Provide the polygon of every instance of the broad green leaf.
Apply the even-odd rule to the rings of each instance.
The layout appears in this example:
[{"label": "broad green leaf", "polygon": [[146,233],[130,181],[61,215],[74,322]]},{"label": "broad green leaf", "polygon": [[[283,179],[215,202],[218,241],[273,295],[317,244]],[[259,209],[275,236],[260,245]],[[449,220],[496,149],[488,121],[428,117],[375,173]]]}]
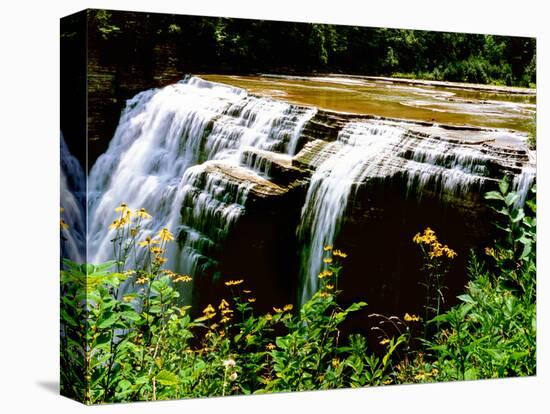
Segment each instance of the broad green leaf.
[{"label": "broad green leaf", "polygon": [[165,386],[170,386],[177,385],[179,382],[179,378],[175,374],[165,370],[161,370],[155,377],[157,382],[158,383]]},{"label": "broad green leaf", "polygon": [[495,191],[491,191],[491,192],[486,193],[484,197],[488,200],[504,200],[504,197],[499,193]]},{"label": "broad green leaf", "polygon": [[511,193],[507,194],[504,200],[506,204],[506,205],[511,206],[516,203],[519,198],[519,195],[516,193]]},{"label": "broad green leaf", "polygon": [[119,317],[120,316],[116,313],[107,312],[98,320],[97,327],[100,329],[105,329],[110,327],[115,323],[116,323]]},{"label": "broad green leaf", "polygon": [[505,179],[503,179],[499,181],[499,187],[500,191],[502,194],[506,194],[508,192],[509,186],[509,181]]}]

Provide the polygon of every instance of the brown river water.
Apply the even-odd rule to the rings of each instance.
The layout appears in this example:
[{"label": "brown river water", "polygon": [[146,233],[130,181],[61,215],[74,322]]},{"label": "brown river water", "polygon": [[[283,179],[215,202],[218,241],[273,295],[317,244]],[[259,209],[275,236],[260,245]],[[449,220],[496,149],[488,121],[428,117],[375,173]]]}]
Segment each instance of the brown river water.
[{"label": "brown river water", "polygon": [[306,77],[269,75],[247,76],[200,74],[202,79],[228,84],[246,89],[252,93],[285,100],[296,104],[307,105],[335,111],[432,122],[442,124],[475,126],[493,128],[503,128],[523,132],[527,132],[536,110],[536,95],[534,90],[517,88],[498,87],[494,89],[483,85],[470,85],[447,83],[432,83],[376,78],[331,75]]}]

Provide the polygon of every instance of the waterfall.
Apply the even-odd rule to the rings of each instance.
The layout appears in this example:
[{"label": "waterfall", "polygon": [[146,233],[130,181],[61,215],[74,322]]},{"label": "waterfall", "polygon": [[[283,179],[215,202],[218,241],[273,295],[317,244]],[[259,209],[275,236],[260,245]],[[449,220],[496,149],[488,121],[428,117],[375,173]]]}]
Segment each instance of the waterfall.
[{"label": "waterfall", "polygon": [[[216,249],[238,217],[243,213],[248,191],[254,180],[261,180],[260,172],[243,163],[243,153],[249,149],[276,151],[284,153],[295,149],[297,137],[302,127],[313,114],[313,110],[268,98],[256,97],[241,89],[206,81],[196,77],[187,77],[182,81],[173,85],[140,93],[128,101],[107,151],[96,162],[89,174],[89,229],[88,234],[89,260],[95,264],[111,259],[112,246],[107,228],[115,216],[114,209],[123,202],[133,209],[145,208],[154,219],[144,223],[143,236],[152,235],[165,226],[178,235],[179,248],[175,243],[167,254],[169,261],[167,266],[177,271],[193,275],[207,270],[216,264]],[[247,178],[240,182],[227,176],[227,171],[236,171]]]},{"label": "waterfall", "polygon": [[297,233],[303,247],[301,254],[301,267],[302,289],[300,299],[303,304],[318,288],[318,275],[321,269],[324,247],[332,244],[339,230],[345,209],[349,199],[353,184],[362,182],[372,171],[380,167],[380,161],[385,155],[386,151],[399,141],[404,131],[399,127],[373,123],[348,123],[339,133],[336,141],[327,145],[312,163],[316,168],[312,176],[301,215],[301,220]]},{"label": "waterfall", "polygon": [[516,208],[522,208],[525,204],[529,192],[532,186],[535,181],[536,175],[536,167],[529,165],[522,168],[521,173],[514,177],[512,184],[512,191],[516,192],[519,196],[519,197],[514,206]]},{"label": "waterfall", "polygon": [[307,108],[303,114],[298,121],[290,140],[288,145],[287,152],[290,155],[295,155],[299,141],[300,135],[304,126],[317,112],[317,108]]},{"label": "waterfall", "polygon": [[493,158],[482,152],[481,148],[472,146],[462,145],[443,140],[430,137],[426,137],[420,140],[416,137],[407,137],[400,143],[397,156],[407,159],[403,174],[407,184],[407,195],[420,201],[424,192],[430,189],[440,199],[447,197],[457,197],[476,188],[479,190],[484,179],[489,174],[488,165]]},{"label": "waterfall", "polygon": [[[339,233],[347,209],[361,183],[376,179],[390,179],[399,182],[407,196],[420,202],[423,196],[459,203],[470,194],[482,191],[488,180],[496,181],[500,176],[521,170],[514,178],[512,187],[521,194],[517,205],[522,205],[535,176],[535,169],[522,153],[502,152],[500,147],[483,143],[494,140],[487,131],[472,141],[463,140],[436,127],[432,129],[397,121],[354,118],[348,114],[335,114],[251,94],[245,90],[189,76],[180,82],[163,88],[144,91],[128,100],[108,149],[96,162],[90,172],[88,183],[88,262],[100,263],[112,258],[112,235],[106,230],[116,216],[115,207],[125,202],[133,211],[144,207],[154,218],[143,223],[143,237],[152,236],[165,226],[177,236],[177,243],[173,243],[167,253],[169,269],[185,274],[217,277],[222,244],[246,210],[252,195],[263,192],[272,195],[291,182],[285,190],[308,185],[296,233],[300,246],[300,276],[303,283],[298,299],[303,303],[316,291],[325,246],[333,244]],[[69,204],[70,214],[83,215],[83,209],[73,208]],[[72,160],[63,171],[75,169]],[[69,179],[62,176],[62,186],[66,186]],[[337,135],[333,143],[326,140]],[[312,174],[307,184],[308,170]]]},{"label": "waterfall", "polygon": [[85,232],[86,232],[85,222],[86,218],[85,211],[85,203],[86,185],[85,176],[82,167],[77,159],[70,152],[65,142],[63,134],[60,135],[60,196],[61,218],[69,228],[62,229],[61,257],[79,263],[85,262],[86,252]]}]

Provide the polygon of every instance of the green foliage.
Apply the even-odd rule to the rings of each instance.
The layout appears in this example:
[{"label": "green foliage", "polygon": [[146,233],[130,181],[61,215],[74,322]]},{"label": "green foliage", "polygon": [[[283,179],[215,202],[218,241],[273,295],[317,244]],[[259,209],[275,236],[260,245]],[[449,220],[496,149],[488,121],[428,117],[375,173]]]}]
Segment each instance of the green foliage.
[{"label": "green foliage", "polygon": [[367,305],[362,301],[343,309],[336,303],[336,293],[329,293],[327,289],[317,292],[296,315],[291,313],[292,305],[274,309],[274,314],[256,315],[250,301],[239,292],[230,300],[222,300],[218,307],[208,306],[199,318],[191,319],[186,308],[177,307],[177,293],[169,276],[156,276],[150,283],[150,290],[134,286],[134,292],[118,298],[114,292],[130,277],[125,273],[108,272],[113,262],[98,267],[79,265],[66,261],[66,269],[62,275],[63,302],[62,307],[62,390],[64,394],[78,398],[88,404],[140,400],[150,400],[240,394],[366,386],[392,382],[394,362],[391,357],[405,338],[391,339],[382,357],[368,352],[366,339],[359,335],[352,336],[344,344],[340,343],[338,326],[352,313]]},{"label": "green foliage", "polygon": [[[471,278],[464,294],[458,297],[461,303],[433,320],[443,326],[429,346],[437,360],[436,365],[439,370],[439,379],[471,379],[531,375],[536,373],[536,246],[536,205],[533,197],[526,201],[526,209],[514,207],[519,195],[509,191],[509,183],[503,179],[499,186],[499,190],[487,193],[486,198],[495,202],[493,208],[499,216],[497,226],[502,235],[494,246],[485,250],[487,259],[482,261],[472,253],[468,270]],[[530,193],[535,195],[535,186]]]},{"label": "green foliage", "polygon": [[[536,374],[536,190],[533,186],[523,208],[518,207],[518,194],[510,190],[509,182],[502,180],[498,190],[487,193],[486,197],[498,217],[496,224],[500,234],[493,247],[486,248],[484,257],[471,253],[468,270],[471,279],[457,305],[445,311],[442,307],[442,281],[456,252],[438,241],[434,231],[428,228],[412,240],[422,248],[427,282],[431,290],[425,306],[432,319],[422,321],[436,327],[427,335],[419,316],[405,314],[403,319],[372,314],[382,319],[375,329],[383,334],[377,351],[361,334],[341,335],[340,326],[367,304],[361,301],[344,308],[338,302],[338,283],[346,254],[325,246],[324,268],[320,274],[320,290],[295,313],[291,304],[273,308],[273,312],[259,315],[255,310],[253,292],[242,288],[243,280],[226,281],[227,293],[217,306],[209,305],[195,317],[188,306],[182,306],[177,299],[191,278],[163,268],[165,247],[174,237],[166,228],[153,237],[140,241],[142,220],[152,219],[144,209],[132,213],[124,204],[117,208],[121,215],[112,223],[114,261],[100,265],[76,264],[65,260],[61,278],[61,393],[89,404],[129,401],[371,386],[385,384],[532,375]],[[423,328],[425,337],[415,346],[416,334]]]},{"label": "green foliage", "polygon": [[427,79],[532,86],[536,83],[535,39],[515,37],[378,28],[223,18],[219,18],[91,10],[88,21],[91,31],[104,41],[111,41],[116,49],[133,51],[141,60],[150,53],[152,45],[169,43],[181,58],[180,65],[186,73],[199,70],[233,72],[341,72],[371,75],[402,76]]},{"label": "green foliage", "polygon": [[[444,279],[450,268],[451,262],[457,255],[455,251],[447,246],[440,243],[434,231],[428,227],[424,230],[423,234],[418,233],[413,237],[413,241],[420,246],[423,258],[423,262],[422,270],[425,275],[425,280],[420,283],[425,289],[425,299],[424,308],[425,312],[424,321],[427,321],[432,318],[439,315],[445,300],[444,290],[446,289]],[[429,327],[426,323],[424,327],[424,339],[427,339],[429,334]],[[435,327],[439,330],[439,324]]]},{"label": "green foliage", "polygon": [[385,352],[376,354],[367,350],[367,339],[360,335],[342,338],[338,327],[353,314],[367,305],[360,301],[343,309],[337,302],[339,277],[342,267],[339,262],[347,256],[339,250],[326,249],[320,290],[295,314],[291,304],[273,308],[273,313],[259,315],[254,311],[252,292],[241,288],[242,280],[229,280],[227,295],[217,306],[208,305],[199,317],[192,317],[188,306],[181,306],[178,299],[190,277],[163,269],[165,246],[174,238],[167,229],[162,229],[157,236],[140,241],[142,220],[152,219],[143,208],[134,213],[124,203],[115,210],[120,213],[110,226],[115,260],[99,266],[65,261],[61,277],[62,302],[61,307],[61,393],[89,404],[142,400],[152,400],[362,386],[389,383],[394,380],[395,352],[405,340],[405,335],[389,338]]},{"label": "green foliage", "polygon": [[88,17],[90,26],[96,30],[103,40],[108,40],[116,36],[120,29],[117,25],[113,24],[113,19],[112,12],[105,10],[88,10]]}]

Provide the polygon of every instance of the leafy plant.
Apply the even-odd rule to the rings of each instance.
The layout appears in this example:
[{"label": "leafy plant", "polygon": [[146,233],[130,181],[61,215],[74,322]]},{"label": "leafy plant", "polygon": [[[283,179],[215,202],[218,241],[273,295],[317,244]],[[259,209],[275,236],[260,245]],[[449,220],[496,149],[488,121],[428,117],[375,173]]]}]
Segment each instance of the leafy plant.
[{"label": "leafy plant", "polygon": [[[426,277],[422,284],[425,288],[425,302],[424,307],[425,313],[424,320],[427,321],[440,314],[441,308],[445,300],[444,293],[445,287],[443,279],[449,270],[450,264],[450,260],[454,259],[457,255],[455,251],[447,246],[440,243],[434,231],[429,227],[424,230],[423,234],[417,233],[413,238],[413,242],[419,245],[421,249],[424,261],[422,269]],[[428,325],[425,325],[424,335],[424,339],[428,339]]]},{"label": "leafy plant", "polygon": [[[390,338],[382,356],[368,351],[366,337],[353,335],[346,339],[341,337],[339,327],[351,314],[366,306],[366,302],[357,302],[343,309],[338,303],[338,281],[346,254],[329,246],[325,248],[324,269],[320,275],[321,289],[296,313],[292,304],[273,307],[273,312],[261,315],[254,311],[255,298],[242,279],[224,281],[229,293],[217,306],[209,304],[198,318],[191,318],[188,307],[179,305],[180,284],[190,282],[191,278],[163,268],[165,248],[175,237],[164,228],[155,236],[141,240],[141,222],[152,218],[143,209],[133,212],[123,203],[116,211],[119,215],[111,225],[114,261],[98,266],[76,264],[65,260],[61,280],[63,298],[61,312],[61,388],[63,393],[89,404],[126,401],[163,399],[377,385],[394,381],[395,352],[405,340],[405,335]],[[126,269],[129,263],[136,269]]]},{"label": "leafy plant", "polygon": [[[486,249],[487,262],[480,260],[472,253],[468,270],[471,280],[467,285],[465,294],[458,296],[461,303],[443,314],[436,317],[431,321],[442,325],[443,329],[438,332],[430,346],[436,358],[440,379],[470,379],[528,375],[533,375],[536,371],[536,225],[535,217],[536,205],[533,198],[526,200],[527,211],[516,206],[519,195],[510,191],[508,183],[502,180],[498,191],[487,193],[486,198],[495,202],[494,209],[500,216],[497,225],[502,234],[493,247]],[[534,185],[530,195],[536,195]]]}]

